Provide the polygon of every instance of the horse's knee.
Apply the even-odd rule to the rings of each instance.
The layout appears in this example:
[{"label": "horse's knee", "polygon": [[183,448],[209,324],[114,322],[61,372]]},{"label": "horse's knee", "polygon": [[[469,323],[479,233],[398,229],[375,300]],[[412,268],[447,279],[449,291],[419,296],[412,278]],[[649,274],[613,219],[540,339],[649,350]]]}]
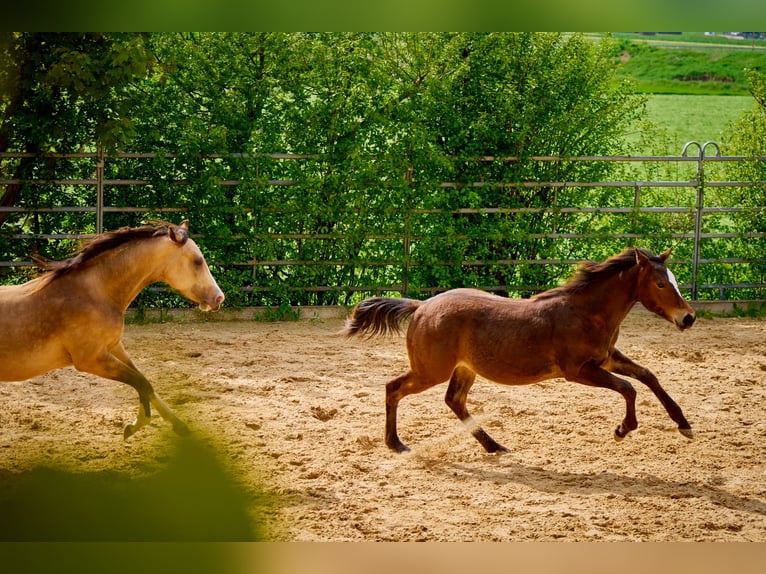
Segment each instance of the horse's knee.
[{"label": "horse's knee", "polygon": [[403,376],[389,381],[386,385],[386,403],[395,405],[405,393],[402,393],[402,387],[406,380]]},{"label": "horse's knee", "polygon": [[628,382],[624,380],[624,385],[619,389],[621,393],[625,399],[628,403],[634,403],[637,397],[637,393],[634,387]]}]

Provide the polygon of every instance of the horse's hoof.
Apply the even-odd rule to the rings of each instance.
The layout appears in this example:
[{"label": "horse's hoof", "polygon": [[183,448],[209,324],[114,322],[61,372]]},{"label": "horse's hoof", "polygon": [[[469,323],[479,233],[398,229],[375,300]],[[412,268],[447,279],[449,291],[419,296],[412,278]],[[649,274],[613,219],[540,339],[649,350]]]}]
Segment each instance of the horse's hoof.
[{"label": "horse's hoof", "polygon": [[622,442],[625,437],[627,436],[627,432],[626,434],[622,434],[619,426],[614,432],[614,440],[617,442]]},{"label": "horse's hoof", "polygon": [[395,452],[401,454],[406,452],[410,452],[410,448],[404,444],[400,442],[400,443],[392,445],[388,445],[389,448]]},{"label": "horse's hoof", "polygon": [[510,452],[511,451],[507,448],[501,445],[497,444],[496,446],[490,449],[487,449],[487,452],[491,454],[502,455]]},{"label": "horse's hoof", "polygon": [[127,424],[124,429],[124,434],[123,432],[124,440],[126,440],[132,436],[136,431],[133,426],[134,425],[128,424]]},{"label": "horse's hoof", "polygon": [[693,440],[694,438],[694,434],[692,429],[690,428],[680,428],[678,429],[680,433],[681,434],[688,439]]}]

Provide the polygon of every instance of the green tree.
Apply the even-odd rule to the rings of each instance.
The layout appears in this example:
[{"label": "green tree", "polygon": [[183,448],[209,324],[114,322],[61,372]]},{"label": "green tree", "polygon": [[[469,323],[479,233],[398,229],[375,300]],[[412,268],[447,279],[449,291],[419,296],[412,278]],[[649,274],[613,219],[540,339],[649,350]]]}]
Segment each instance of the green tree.
[{"label": "green tree", "polygon": [[[504,260],[593,257],[614,252],[612,246],[546,239],[543,235],[560,230],[583,232],[606,227],[598,215],[542,213],[548,206],[601,206],[623,200],[601,189],[558,189],[543,182],[601,178],[610,170],[608,163],[535,162],[532,155],[605,155],[620,149],[624,130],[641,111],[641,100],[617,77],[607,38],[595,44],[580,35],[520,33],[477,34],[409,33],[164,33],[147,35],[98,35],[6,36],[10,76],[40,53],[61,69],[78,68],[72,79],[59,72],[48,79],[60,92],[77,98],[46,98],[86,122],[71,122],[77,129],[62,131],[68,142],[55,140],[62,112],[39,109],[42,121],[25,120],[44,134],[34,151],[63,150],[99,138],[127,151],[158,152],[157,157],[130,157],[107,162],[107,178],[149,180],[150,186],[113,185],[105,190],[107,206],[148,209],[106,213],[105,228],[136,224],[149,217],[168,218],[168,210],[187,208],[194,232],[232,304],[350,303],[359,295],[394,285],[411,292],[468,285],[509,290],[512,286],[546,286],[556,282],[557,273],[542,273],[537,267],[507,265]],[[131,47],[141,53],[131,73],[114,79],[106,74],[115,53],[126,55]],[[78,39],[85,47],[49,53],[49,42],[71,43]],[[26,118],[4,99],[4,110],[13,121]],[[73,189],[71,200],[92,206],[94,201]],[[273,152],[302,154],[302,160],[287,159]],[[74,229],[85,230],[71,213],[67,222]],[[247,265],[252,259],[262,263],[254,271]],[[37,192],[33,201],[49,201]]]},{"label": "green tree", "polygon": [[[348,301],[355,289],[394,282],[402,274],[385,263],[403,254],[402,240],[379,238],[401,235],[401,212],[415,188],[406,176],[416,156],[428,156],[430,143],[417,99],[429,83],[448,75],[444,48],[450,38],[431,34],[273,34],[182,34],[153,36],[152,45],[158,63],[156,75],[144,86],[146,111],[138,140],[146,149],[180,151],[180,158],[155,164],[150,179],[157,181],[145,199],[157,205],[177,205],[181,202],[210,209],[202,222],[206,245],[214,246],[216,237],[238,236],[237,247],[218,250],[234,284],[276,293],[294,303],[334,303]],[[199,154],[230,152],[257,154],[278,151],[311,156],[299,162],[269,157],[204,160]],[[275,262],[249,279],[231,268],[250,259]],[[187,188],[162,184],[169,175],[195,183]],[[301,293],[301,286],[330,285],[336,290]],[[297,259],[315,261],[316,265],[287,266],[280,263]],[[224,187],[219,182],[232,174],[242,184]],[[288,180],[298,182],[290,187],[268,184]],[[282,292],[286,284],[297,293]],[[258,302],[254,294],[247,302]]]},{"label": "green tree", "polygon": [[[458,61],[449,80],[434,87],[427,101],[427,122],[444,157],[451,157],[453,167],[447,177],[458,184],[431,199],[443,209],[494,207],[527,211],[461,216],[441,216],[445,231],[434,241],[419,245],[425,259],[437,253],[456,264],[453,276],[439,278],[442,287],[451,287],[465,281],[465,271],[459,263],[472,258],[487,260],[585,258],[599,250],[582,242],[554,242],[539,235],[565,229],[571,234],[593,229],[596,216],[551,214],[533,209],[561,205],[598,207],[623,201],[605,190],[559,189],[550,186],[524,187],[511,185],[521,182],[599,181],[613,168],[605,163],[550,162],[528,161],[531,156],[558,156],[607,155],[623,150],[626,128],[643,113],[642,97],[635,95],[629,82],[618,79],[609,37],[596,44],[579,34],[569,36],[557,33],[485,33],[457,35],[453,48]],[[485,268],[492,276],[469,278],[478,285],[517,285],[539,287],[556,283],[556,273],[550,268],[527,266],[511,267]],[[432,282],[435,278],[423,277],[422,282]],[[445,246],[444,236],[452,238]]]},{"label": "green tree", "polygon": [[[733,231],[742,234],[742,239],[736,241],[737,256],[763,260],[763,255],[766,251],[766,237],[750,237],[749,233],[766,233],[766,162],[762,159],[766,154],[766,83],[766,73],[750,69],[746,73],[755,102],[752,111],[747,113],[730,127],[723,144],[728,154],[745,156],[752,159],[744,163],[734,163],[726,165],[728,177],[734,181],[752,182],[752,186],[736,188],[731,191],[733,204],[742,208],[741,212],[732,215],[731,227]],[[744,270],[740,264],[739,278],[725,277],[722,282],[742,281],[752,283],[766,283],[766,263],[752,263]],[[763,298],[763,289],[759,292],[747,293],[741,297]],[[729,252],[723,256],[732,256]]]},{"label": "green tree", "polygon": [[[69,153],[84,149],[93,151],[99,143],[109,152],[124,146],[135,134],[131,116],[133,109],[129,88],[132,82],[144,77],[152,62],[151,54],[145,48],[145,35],[135,34],[1,32],[0,37],[0,151],[31,154],[18,159],[9,159],[0,163],[0,173],[3,179],[21,180],[22,184],[12,183],[0,190],[0,206],[51,207],[61,205],[95,205],[94,196],[86,197],[81,190],[63,189],[59,186],[28,186],[23,181],[30,178],[85,178],[95,169],[93,161],[72,158],[53,161],[40,155],[49,152]],[[1,232],[27,231],[51,233],[73,229],[94,230],[94,223],[86,216],[48,216],[46,221],[37,213],[32,218],[14,216],[8,212],[0,212]],[[40,246],[18,245],[25,255]],[[14,256],[10,246],[0,253],[5,260]]]}]

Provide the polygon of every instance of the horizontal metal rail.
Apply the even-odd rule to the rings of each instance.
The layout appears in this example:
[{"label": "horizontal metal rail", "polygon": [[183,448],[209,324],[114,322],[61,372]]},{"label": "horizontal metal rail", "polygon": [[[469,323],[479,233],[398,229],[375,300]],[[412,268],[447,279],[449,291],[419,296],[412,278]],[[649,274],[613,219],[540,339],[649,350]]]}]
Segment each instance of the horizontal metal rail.
[{"label": "horizontal metal rail", "polygon": [[[568,206],[464,207],[448,209],[387,207],[377,209],[369,207],[370,212],[407,214],[420,217],[445,215],[460,216],[481,216],[550,213],[572,215],[618,215],[687,214],[694,217],[694,230],[657,233],[620,232],[607,234],[608,238],[632,240],[657,237],[694,240],[694,257],[689,260],[677,260],[673,263],[693,266],[692,281],[681,288],[690,290],[695,299],[700,289],[718,289],[723,297],[723,291],[731,289],[765,289],[766,284],[751,282],[714,284],[699,282],[699,265],[764,264],[764,258],[731,257],[703,258],[699,246],[702,241],[720,239],[759,239],[766,236],[766,231],[755,229],[751,232],[705,231],[702,224],[705,216],[764,212],[766,206],[752,207],[733,206],[709,207],[705,205],[704,191],[708,188],[739,188],[765,184],[742,181],[708,181],[704,172],[705,164],[712,162],[735,162],[766,161],[766,157],[721,156],[717,144],[689,142],[680,156],[594,156],[560,157],[549,156],[456,158],[456,161],[484,163],[543,162],[597,162],[696,163],[698,168],[693,179],[673,181],[505,181],[439,182],[432,185],[441,189],[468,188],[530,189],[547,188],[558,190],[573,188],[633,189],[634,206]],[[193,158],[203,160],[239,159],[258,162],[307,161],[327,162],[326,158],[317,154],[247,153],[188,155],[165,153],[121,152],[113,156],[106,156],[99,150],[86,152],[44,154],[0,153],[0,160],[48,158],[57,159],[86,159],[95,161],[94,176],[85,178],[21,179],[0,179],[0,186],[17,185],[72,187],[93,187],[97,189],[96,205],[80,206],[1,206],[0,213],[25,214],[96,213],[96,230],[102,231],[104,213],[184,213],[190,209],[184,206],[145,207],[105,205],[103,190],[112,187],[139,187],[157,185],[158,181],[142,178],[109,179],[105,176],[104,163],[124,159],[162,159]],[[313,261],[291,258],[263,260],[252,259],[233,263],[237,267],[363,266],[415,268],[423,264],[412,259],[412,250],[418,243],[432,238],[407,231],[402,234],[369,233],[353,237],[355,241],[403,241],[402,259],[348,259]],[[642,193],[653,188],[693,189],[697,191],[696,201],[688,206],[641,206]],[[437,265],[476,267],[486,266],[553,265],[575,265],[578,261],[567,259],[477,259],[461,261],[437,261]],[[338,241],[352,238],[348,233],[265,233],[256,231],[247,238],[287,241]],[[320,292],[409,291],[406,277],[404,283],[396,285],[336,286],[308,285],[289,289]],[[263,187],[285,187],[301,185],[301,181],[284,178],[257,179],[229,178],[218,180],[216,184],[225,187],[248,185]],[[85,240],[93,238],[95,234],[77,233],[40,233],[18,232],[4,235],[6,239],[15,241],[44,240]],[[524,235],[529,238],[573,241],[604,238],[604,233],[590,232],[577,233],[561,230]],[[290,214],[290,210],[236,206],[236,211],[242,213]],[[490,286],[486,290],[539,290],[539,286]],[[21,267],[33,265],[32,261],[0,261],[0,267]],[[195,185],[194,181],[179,179],[160,183],[175,186]],[[210,210],[235,210],[235,206],[208,208],[195,206],[195,212]],[[258,286],[243,286],[243,290],[260,291]],[[469,236],[457,235],[453,239],[468,240]],[[244,240],[246,236],[233,236],[232,241]],[[436,291],[437,287],[425,287],[422,291]],[[707,152],[711,147],[716,149],[715,155]],[[696,147],[700,153],[689,155]]]}]

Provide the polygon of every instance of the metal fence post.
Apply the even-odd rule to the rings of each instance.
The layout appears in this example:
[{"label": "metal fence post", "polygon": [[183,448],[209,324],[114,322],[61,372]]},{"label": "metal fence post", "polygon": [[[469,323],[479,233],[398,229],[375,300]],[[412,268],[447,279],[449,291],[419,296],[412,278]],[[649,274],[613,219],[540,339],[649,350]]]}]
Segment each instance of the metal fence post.
[{"label": "metal fence post", "polygon": [[[638,216],[640,208],[641,196],[641,185],[636,181],[634,189],[634,198],[633,211],[631,217],[631,227],[630,231],[631,235],[638,235]],[[632,236],[629,241],[629,245],[633,246],[635,242]]]},{"label": "metal fence post", "polygon": [[691,299],[697,302],[699,293],[699,273],[700,251],[702,228],[702,219],[704,208],[704,189],[705,185],[704,166],[706,148],[710,145],[714,146],[716,150],[715,157],[721,157],[720,148],[717,143],[711,141],[701,144],[695,141],[687,143],[684,147],[682,153],[682,157],[688,157],[688,149],[691,145],[698,147],[698,158],[697,160],[698,168],[696,176],[696,190],[695,219],[692,274],[692,288]]},{"label": "metal fence post", "polygon": [[104,152],[102,144],[98,143],[97,147],[96,176],[97,184],[96,219],[96,233],[99,234],[103,233],[104,215]]}]

